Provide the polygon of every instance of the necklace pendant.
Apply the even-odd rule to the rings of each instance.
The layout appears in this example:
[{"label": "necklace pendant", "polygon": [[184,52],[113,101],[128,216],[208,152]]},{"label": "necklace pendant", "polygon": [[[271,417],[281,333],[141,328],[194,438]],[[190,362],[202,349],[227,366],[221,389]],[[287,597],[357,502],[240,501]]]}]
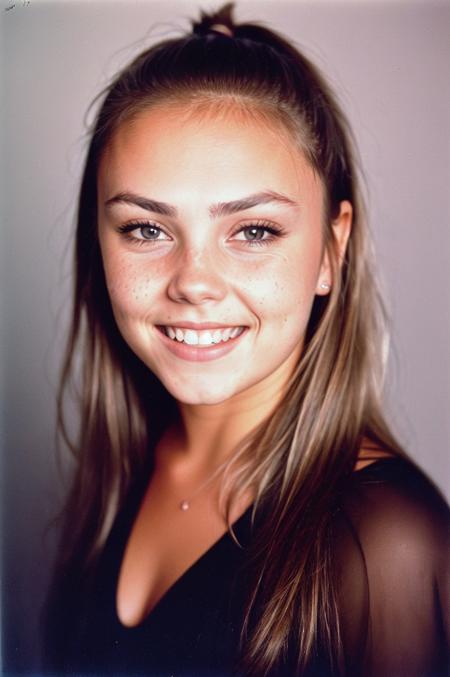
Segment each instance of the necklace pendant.
[{"label": "necklace pendant", "polygon": [[188,501],[187,500],[183,500],[180,504],[179,506],[180,510],[185,511],[186,511],[189,509],[190,505]]}]

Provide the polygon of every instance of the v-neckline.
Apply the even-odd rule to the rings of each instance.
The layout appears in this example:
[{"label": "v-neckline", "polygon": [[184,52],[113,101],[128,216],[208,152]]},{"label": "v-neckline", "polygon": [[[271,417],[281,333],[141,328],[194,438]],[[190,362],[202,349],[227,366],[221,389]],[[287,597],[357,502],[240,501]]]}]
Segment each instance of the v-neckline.
[{"label": "v-neckline", "polygon": [[[218,549],[224,541],[232,538],[228,529],[189,565],[173,582],[166,590],[149,612],[145,614],[140,622],[132,626],[127,626],[120,620],[117,610],[117,593],[122,564],[133,524],[140,507],[143,496],[139,493],[135,500],[131,499],[129,506],[125,506],[124,523],[120,524],[119,537],[118,556],[114,570],[112,592],[113,597],[112,601],[115,621],[121,628],[127,631],[137,630],[151,621],[156,613],[158,613],[167,601],[192,573],[196,569]],[[381,457],[353,473],[354,477],[367,475],[377,466],[386,461],[392,461],[394,457]],[[242,523],[248,518],[253,508],[253,503],[231,525],[233,530],[239,529]]]},{"label": "v-neckline", "polygon": [[[139,630],[153,619],[153,617],[167,601],[177,588],[179,588],[195,569],[202,565],[204,561],[210,557],[221,545],[225,541],[232,538],[228,529],[189,565],[173,582],[166,590],[149,612],[144,615],[140,622],[132,626],[128,626],[123,623],[119,617],[117,609],[117,594],[122,564],[133,524],[140,507],[142,496],[138,500],[131,502],[130,508],[125,508],[124,524],[121,525],[120,536],[117,561],[114,569],[112,590],[114,615],[115,622],[123,629],[127,631]],[[233,530],[239,529],[243,522],[249,519],[250,514],[253,509],[253,503],[231,524]]]}]

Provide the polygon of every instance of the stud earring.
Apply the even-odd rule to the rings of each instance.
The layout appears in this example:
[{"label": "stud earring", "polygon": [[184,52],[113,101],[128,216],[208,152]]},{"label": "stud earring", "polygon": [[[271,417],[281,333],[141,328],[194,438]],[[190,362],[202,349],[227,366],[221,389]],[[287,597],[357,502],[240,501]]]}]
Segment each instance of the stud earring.
[{"label": "stud earring", "polygon": [[330,285],[327,283],[321,283],[320,286],[320,288],[324,290],[328,290],[330,289]]}]

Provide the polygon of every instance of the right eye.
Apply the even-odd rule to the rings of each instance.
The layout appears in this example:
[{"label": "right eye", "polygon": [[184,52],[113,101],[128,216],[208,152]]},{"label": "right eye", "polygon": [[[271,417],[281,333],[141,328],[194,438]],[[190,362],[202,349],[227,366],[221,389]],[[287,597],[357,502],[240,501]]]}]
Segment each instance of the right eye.
[{"label": "right eye", "polygon": [[118,230],[127,240],[142,245],[151,242],[169,240],[171,240],[162,229],[154,223],[148,222],[142,222],[133,222],[120,226]]}]

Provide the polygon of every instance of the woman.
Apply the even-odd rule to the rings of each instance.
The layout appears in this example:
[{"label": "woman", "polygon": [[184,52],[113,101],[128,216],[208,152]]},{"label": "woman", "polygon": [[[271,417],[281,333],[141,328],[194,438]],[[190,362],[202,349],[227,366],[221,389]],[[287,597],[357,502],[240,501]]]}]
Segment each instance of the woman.
[{"label": "woman", "polygon": [[59,564],[49,605],[47,665],[56,672],[89,675],[434,675],[446,673],[445,538],[449,536],[447,507],[426,478],[407,459],[384,421],[380,403],[383,314],[371,271],[366,227],[349,129],[332,93],[314,66],[280,35],[255,24],[235,24],[231,4],[193,24],[193,34],[160,43],[138,56],[109,86],[93,130],[80,193],[76,251],[76,282],[73,323],[62,381],[62,394],[78,361],[74,350],[82,344],[80,436],[75,446],[79,464],[68,503]]}]

